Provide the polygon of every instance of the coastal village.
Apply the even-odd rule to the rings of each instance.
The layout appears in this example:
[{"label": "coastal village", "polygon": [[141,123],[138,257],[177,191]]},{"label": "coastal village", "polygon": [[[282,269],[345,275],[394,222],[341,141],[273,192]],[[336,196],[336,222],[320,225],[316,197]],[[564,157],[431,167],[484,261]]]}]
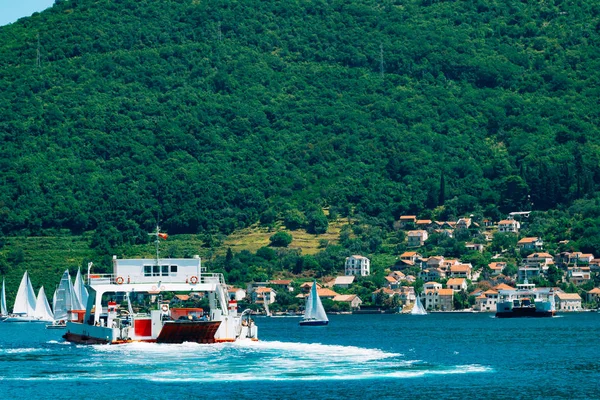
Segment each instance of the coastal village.
[{"label": "coastal village", "polygon": [[[371,260],[364,255],[353,255],[346,258],[343,275],[323,278],[317,281],[319,297],[339,305],[333,309],[356,313],[383,312],[408,313],[414,307],[418,296],[426,310],[432,312],[486,312],[495,313],[501,294],[515,290],[518,284],[530,284],[534,292],[539,291],[551,296],[557,312],[577,312],[598,307],[600,300],[600,287],[594,287],[594,276],[600,272],[600,259],[591,254],[566,251],[551,253],[545,250],[544,238],[522,236],[520,219],[525,219],[529,216],[527,212],[509,214],[507,218],[496,222],[486,219],[478,223],[469,218],[441,222],[417,218],[414,214],[401,216],[396,224],[396,228],[405,232],[407,250],[398,255],[398,261],[385,270],[384,285],[373,290],[369,299],[361,298],[352,291],[357,281],[371,274]],[[471,237],[483,238],[482,242],[464,242],[465,247],[472,252],[484,252],[490,246],[495,234],[515,235],[516,245],[512,252],[521,258],[510,259],[504,255],[506,249],[492,257],[492,261],[482,268],[478,268],[460,259],[434,255],[425,256],[421,249],[433,233],[453,237],[469,230]],[[268,311],[277,301],[278,294],[284,292],[300,299],[306,298],[313,281],[300,283],[292,279],[279,279],[265,282],[253,282],[245,288],[229,288],[230,298],[240,301],[246,300]],[[558,286],[543,285],[551,273]],[[542,283],[536,287],[531,282]],[[557,245],[567,245],[566,241]]]}]

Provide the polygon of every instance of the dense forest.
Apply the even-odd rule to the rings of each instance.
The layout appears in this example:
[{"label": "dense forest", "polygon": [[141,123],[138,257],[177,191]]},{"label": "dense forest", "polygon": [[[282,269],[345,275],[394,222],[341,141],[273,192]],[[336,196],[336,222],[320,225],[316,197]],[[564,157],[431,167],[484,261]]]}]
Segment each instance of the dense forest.
[{"label": "dense forest", "polygon": [[107,250],[123,244],[145,243],[158,220],[169,234],[227,234],[256,223],[269,224],[277,220],[318,233],[326,224],[323,207],[334,217],[352,217],[387,233],[402,213],[445,221],[469,214],[500,219],[509,211],[529,210],[548,211],[536,226],[539,234],[581,240],[580,248],[599,251],[600,123],[600,4],[578,0],[517,1],[355,0],[276,1],[122,0],[57,0],[53,8],[0,28],[0,232],[7,237],[93,232],[92,247]]}]

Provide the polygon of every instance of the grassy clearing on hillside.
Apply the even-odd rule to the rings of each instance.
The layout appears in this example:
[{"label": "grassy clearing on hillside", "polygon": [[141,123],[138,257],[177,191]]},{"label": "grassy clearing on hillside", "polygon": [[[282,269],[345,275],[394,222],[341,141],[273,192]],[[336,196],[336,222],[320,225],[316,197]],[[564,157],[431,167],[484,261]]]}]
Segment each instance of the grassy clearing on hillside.
[{"label": "grassy clearing on hillside", "polygon": [[270,242],[269,238],[278,231],[286,231],[292,235],[293,239],[292,243],[287,247],[290,249],[299,249],[303,255],[312,255],[322,250],[320,246],[320,241],[325,240],[332,244],[338,243],[341,229],[348,221],[339,221],[330,222],[326,233],[318,235],[308,233],[304,230],[296,230],[290,231],[280,226],[271,229],[261,226],[256,226],[235,232],[226,239],[223,244],[223,248],[230,248],[235,252],[239,252],[243,250],[247,250],[254,253],[260,248],[268,246]]}]

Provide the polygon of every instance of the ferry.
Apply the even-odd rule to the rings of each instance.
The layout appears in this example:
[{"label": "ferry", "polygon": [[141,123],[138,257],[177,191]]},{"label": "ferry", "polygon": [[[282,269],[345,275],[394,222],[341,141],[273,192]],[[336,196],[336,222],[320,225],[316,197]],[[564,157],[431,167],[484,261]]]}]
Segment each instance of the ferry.
[{"label": "ferry", "polygon": [[535,284],[529,284],[526,279],[523,284],[517,284],[517,290],[500,290],[497,306],[496,318],[544,317],[553,317],[555,314],[554,294],[552,288],[535,288]]},{"label": "ferry", "polygon": [[[178,343],[188,342],[209,343],[232,342],[243,339],[258,340],[257,327],[248,312],[237,314],[237,302],[228,300],[227,288],[222,274],[206,272],[198,255],[191,258],[159,258],[157,245],[157,257],[145,259],[119,259],[113,255],[113,274],[92,274],[88,266],[87,285],[89,296],[85,311],[78,312],[73,319],[66,322],[66,333],[62,336],[67,341],[78,344],[120,344],[134,342]],[[209,310],[198,308],[173,307],[166,297],[181,293],[197,296],[208,296]],[[157,243],[161,234],[156,229]],[[147,309],[137,308],[141,304],[145,305]]]}]

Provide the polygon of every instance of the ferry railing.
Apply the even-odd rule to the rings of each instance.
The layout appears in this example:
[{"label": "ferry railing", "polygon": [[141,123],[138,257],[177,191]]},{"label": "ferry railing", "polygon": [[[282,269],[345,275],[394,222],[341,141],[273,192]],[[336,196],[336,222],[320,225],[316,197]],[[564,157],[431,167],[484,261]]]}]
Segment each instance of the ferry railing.
[{"label": "ferry railing", "polygon": [[201,273],[200,276],[178,276],[165,275],[149,276],[116,276],[113,274],[89,274],[87,277],[87,283],[92,286],[94,285],[111,284],[136,284],[145,283],[149,284],[156,283],[193,283],[218,284],[225,285],[224,275],[220,273]]}]

